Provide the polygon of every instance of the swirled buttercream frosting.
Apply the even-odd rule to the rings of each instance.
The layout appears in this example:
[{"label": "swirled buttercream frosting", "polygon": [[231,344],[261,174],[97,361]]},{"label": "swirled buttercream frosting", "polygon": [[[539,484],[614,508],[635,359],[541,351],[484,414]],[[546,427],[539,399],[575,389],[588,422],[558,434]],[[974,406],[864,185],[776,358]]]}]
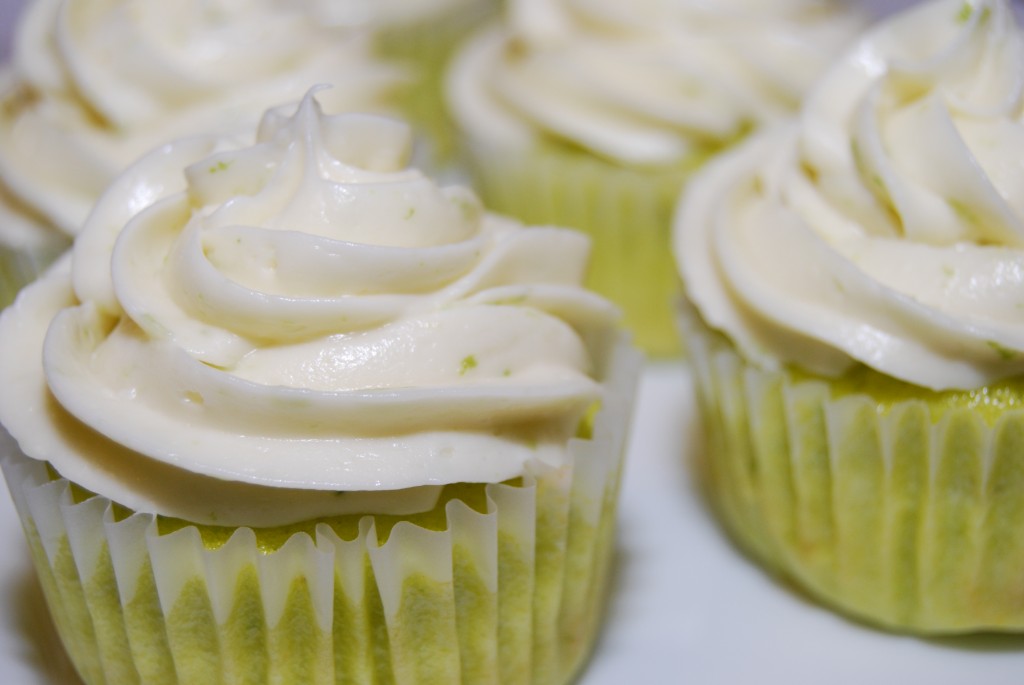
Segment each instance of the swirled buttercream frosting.
[{"label": "swirled buttercream frosting", "polygon": [[[31,218],[37,229],[76,235],[96,198],[123,168],[156,145],[190,134],[251,132],[267,107],[300,99],[308,88],[318,83],[338,84],[323,99],[327,111],[380,111],[401,78],[398,72],[373,60],[366,36],[323,23],[310,4],[283,0],[187,0],[183,2],[68,0],[39,0],[29,5],[15,35],[12,59],[13,78],[0,89],[0,184],[13,201],[5,202],[7,212]],[[26,239],[0,227],[0,238],[17,246]]]},{"label": "swirled buttercream frosting", "polygon": [[972,389],[1024,371],[1024,100],[1024,39],[1007,2],[1000,0],[943,0],[922,5],[892,18],[865,36],[826,76],[811,95],[797,123],[767,133],[713,164],[691,185],[677,215],[676,252],[689,296],[708,323],[726,333],[750,359],[767,366],[791,362],[831,376],[858,362],[893,377],[931,389]]},{"label": "swirled buttercream frosting", "polygon": [[[253,146],[215,139],[189,139],[158,149],[128,169],[101,198],[69,256],[24,292],[0,320],[0,419],[30,456],[44,455],[66,477],[135,509],[165,511],[166,480],[184,481],[209,501],[256,487],[307,508],[339,491],[380,491],[463,482],[499,482],[525,474],[530,463],[562,464],[582,418],[604,392],[594,373],[594,357],[614,331],[615,307],[580,286],[590,243],[566,228],[529,227],[484,212],[469,190],[439,186],[406,164],[412,138],[406,124],[371,115],[325,116],[311,93],[297,106],[267,112]],[[202,510],[189,510],[190,521],[204,518]]]},{"label": "swirled buttercream frosting", "polygon": [[630,164],[669,165],[722,146],[751,128],[793,113],[806,89],[863,26],[863,16],[850,4],[818,0],[736,0],[712,2],[697,0],[511,0],[503,26],[483,33],[466,47],[455,64],[449,83],[449,101],[463,127],[488,139],[522,147],[539,137],[557,140],[617,161]]}]

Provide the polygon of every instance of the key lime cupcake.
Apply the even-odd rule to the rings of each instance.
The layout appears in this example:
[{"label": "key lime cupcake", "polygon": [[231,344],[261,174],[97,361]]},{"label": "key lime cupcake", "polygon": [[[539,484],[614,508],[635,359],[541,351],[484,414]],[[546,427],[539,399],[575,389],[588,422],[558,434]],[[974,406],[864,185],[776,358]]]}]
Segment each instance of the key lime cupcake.
[{"label": "key lime cupcake", "polygon": [[368,38],[349,29],[327,26],[307,5],[270,0],[158,2],[151,0],[82,1],[40,0],[27,6],[14,37],[11,65],[0,81],[0,307],[10,302],[15,291],[66,248],[102,191],[127,165],[152,148],[176,138],[199,133],[252,133],[266,108],[298,99],[317,82],[339,84],[322,96],[327,111],[381,111],[394,104],[403,77],[399,69],[374,58]]},{"label": "key lime cupcake", "polygon": [[530,222],[579,227],[593,236],[595,246],[588,284],[620,305],[640,345],[655,356],[679,352],[671,301],[678,296],[678,279],[670,253],[671,212],[682,183],[704,161],[766,123],[792,115],[811,83],[863,26],[863,16],[850,4],[817,0],[650,1],[627,3],[611,0],[584,3],[561,0],[509,0],[503,24],[482,31],[461,50],[452,65],[447,85],[450,108],[463,136],[475,181],[488,206]]},{"label": "key lime cupcake", "polygon": [[[586,237],[565,229],[532,228],[485,213],[469,190],[438,186],[405,163],[412,139],[407,125],[371,115],[324,116],[311,94],[297,107],[267,112],[255,146],[208,138],[184,140],[144,157],[106,191],[69,253],[26,289],[0,317],[0,420],[14,439],[2,461],[59,634],[85,683],[254,682],[304,683],[457,682],[566,683],[579,671],[593,643],[605,594],[619,474],[639,357],[615,326],[615,307],[580,287],[588,246]],[[139,212],[132,202],[141,196],[155,200]]]},{"label": "key lime cupcake", "polygon": [[707,466],[711,493],[729,529],[756,557],[830,605],[884,627],[922,633],[1024,629],[1024,331],[1024,45],[1009,4],[1000,0],[936,0],[898,15],[871,32],[831,69],[809,98],[797,123],[766,133],[712,164],[691,183],[677,215],[674,246],[692,309],[684,315],[708,435]]}]

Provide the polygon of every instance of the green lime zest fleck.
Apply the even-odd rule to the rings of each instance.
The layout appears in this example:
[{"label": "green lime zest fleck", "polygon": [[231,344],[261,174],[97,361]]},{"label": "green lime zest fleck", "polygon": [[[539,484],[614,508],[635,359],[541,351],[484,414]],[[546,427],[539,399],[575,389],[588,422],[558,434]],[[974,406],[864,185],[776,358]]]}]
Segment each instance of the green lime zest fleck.
[{"label": "green lime zest fleck", "polygon": [[1001,359],[1009,361],[1013,359],[1016,355],[1015,351],[1005,347],[996,341],[992,340],[989,340],[985,343],[999,355]]},{"label": "green lime zest fleck", "polygon": [[942,268],[943,273],[946,277],[951,278],[956,275],[956,271],[952,266],[948,265],[943,265]]},{"label": "green lime zest fleck", "polygon": [[409,207],[404,217],[405,221],[410,219],[414,216],[416,212],[416,208],[414,207]]},{"label": "green lime zest fleck", "polygon": [[461,198],[457,198],[452,200],[459,210],[463,220],[467,222],[475,222],[478,218],[481,212],[479,205],[472,201]]},{"label": "green lime zest fleck", "polygon": [[477,367],[478,365],[477,361],[474,355],[469,355],[462,359],[460,366],[459,375],[461,376],[465,374],[472,369]]},{"label": "green lime zest fleck", "polygon": [[976,11],[978,15],[977,23],[980,25],[988,21],[991,16],[991,8],[987,6],[980,8],[980,12],[970,1],[965,1],[961,6],[955,18],[957,24],[966,24],[974,15]]},{"label": "green lime zest fleck", "polygon": [[507,368],[505,370],[504,368],[503,373],[502,372],[503,377],[507,377],[511,376],[511,369]]},{"label": "green lime zest fleck", "polygon": [[227,170],[230,166],[232,162],[227,162],[223,160],[220,160],[210,167],[209,168],[209,173],[214,174],[218,172]]}]

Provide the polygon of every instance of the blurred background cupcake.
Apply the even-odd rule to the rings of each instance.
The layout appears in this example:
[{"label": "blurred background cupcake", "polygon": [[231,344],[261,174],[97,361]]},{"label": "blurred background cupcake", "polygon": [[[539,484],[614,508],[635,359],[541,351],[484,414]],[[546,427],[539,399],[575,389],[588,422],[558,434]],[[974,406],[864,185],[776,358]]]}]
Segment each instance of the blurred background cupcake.
[{"label": "blurred background cupcake", "polygon": [[401,70],[373,58],[366,36],[348,29],[327,26],[311,4],[270,0],[161,2],[134,0],[101,3],[89,0],[38,0],[26,5],[15,32],[9,66],[0,78],[0,306],[8,302],[18,287],[31,278],[67,246],[101,192],[125,166],[150,149],[178,137],[198,133],[252,132],[263,111],[271,105],[297,99],[315,83],[339,84],[323,95],[325,108],[333,112],[351,110],[378,111],[394,105]]},{"label": "blurred background cupcake", "polygon": [[320,0],[320,11],[329,23],[369,31],[376,53],[383,59],[401,64],[407,71],[412,87],[404,89],[401,94],[402,112],[414,125],[419,135],[415,157],[418,164],[435,172],[453,176],[458,174],[457,138],[444,102],[442,82],[445,68],[456,47],[472,31],[497,14],[501,0]]},{"label": "blurred background cupcake", "polygon": [[[615,306],[581,287],[588,239],[567,229],[533,228],[485,212],[468,189],[439,186],[406,165],[412,138],[407,125],[371,115],[324,116],[311,94],[298,106],[267,112],[255,146],[192,137],[149,154],[116,180],[98,203],[70,253],[24,290],[0,318],[0,420],[19,445],[6,447],[3,465],[55,623],[86,684],[183,682],[381,683],[465,682],[569,683],[594,644],[605,596],[619,477],[639,358],[616,325]],[[130,210],[140,196],[156,200],[136,214]],[[187,188],[168,191],[184,168]]]},{"label": "blurred background cupcake", "polygon": [[810,95],[798,123],[767,132],[709,165],[690,183],[675,225],[675,250],[692,309],[683,314],[708,435],[707,466],[711,491],[727,526],[752,554],[832,606],[886,627],[929,633],[1024,629],[1024,224],[1024,36],[1003,0],[937,0],[909,10],[871,32],[834,66]]},{"label": "blurred background cupcake", "polygon": [[679,281],[668,249],[672,207],[685,178],[708,159],[766,123],[794,114],[806,89],[865,24],[859,5],[811,0],[702,2],[682,0],[646,0],[642,2],[547,0],[509,0],[502,23],[478,33],[454,59],[447,82],[448,102],[465,142],[473,178],[489,206],[531,222],[575,226],[592,234],[595,244],[589,284],[624,307],[626,321],[643,348],[658,356],[679,351],[671,310]]}]

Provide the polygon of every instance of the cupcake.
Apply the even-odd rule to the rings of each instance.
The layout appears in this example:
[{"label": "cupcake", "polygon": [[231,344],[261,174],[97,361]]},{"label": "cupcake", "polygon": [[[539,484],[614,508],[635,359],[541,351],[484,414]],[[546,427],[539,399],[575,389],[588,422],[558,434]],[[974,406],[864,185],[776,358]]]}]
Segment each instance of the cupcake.
[{"label": "cupcake", "polygon": [[497,14],[500,0],[326,0],[321,7],[333,24],[362,29],[371,34],[376,54],[382,59],[402,65],[407,70],[412,86],[401,91],[400,100],[403,115],[411,121],[418,134],[418,146],[415,152],[417,162],[445,175],[454,176],[460,174],[457,156],[457,138],[445,106],[442,91],[443,74],[456,46],[474,30]]},{"label": "cupcake", "polygon": [[108,183],[130,163],[150,149],[178,137],[200,133],[251,133],[267,107],[301,98],[309,87],[318,83],[340,84],[322,96],[327,111],[380,111],[393,100],[402,77],[397,67],[384,65],[371,55],[368,39],[353,31],[327,26],[317,14],[303,5],[261,0],[237,2],[156,2],[149,0],[119,0],[115,2],[40,0],[27,6],[15,35],[11,66],[0,80],[0,306],[7,305],[17,288],[63,251]]},{"label": "cupcake", "polygon": [[679,351],[671,302],[678,294],[678,281],[670,251],[671,212],[682,183],[705,160],[766,123],[793,114],[807,87],[863,25],[860,12],[842,3],[802,0],[708,2],[664,0],[625,4],[612,0],[582,3],[553,0],[509,0],[505,22],[475,35],[453,61],[447,85],[450,108],[465,140],[474,179],[487,205],[525,221],[578,227],[593,235],[595,246],[588,284],[619,304],[640,345],[654,355],[670,355]]},{"label": "cupcake", "polygon": [[676,218],[674,245],[690,306],[683,315],[708,437],[706,464],[710,492],[728,528],[754,556],[828,604],[880,626],[921,633],[1024,629],[1024,426],[1024,176],[1024,36],[1003,0],[936,0],[895,16],[865,36],[817,85],[796,123],[767,132],[711,164],[689,184]]},{"label": "cupcake", "polygon": [[[14,439],[2,462],[57,629],[85,683],[231,682],[346,683],[474,682],[565,683],[579,670],[593,643],[605,594],[619,472],[639,358],[615,325],[615,307],[580,287],[588,246],[586,237],[566,229],[532,228],[484,212],[469,190],[439,186],[405,164],[412,139],[407,125],[373,115],[324,116],[311,93],[299,106],[267,112],[254,145],[217,139],[188,139],[148,154],[117,179],[99,201],[70,252],[21,293],[0,319],[0,421]],[[139,196],[154,202],[137,212]]]}]

